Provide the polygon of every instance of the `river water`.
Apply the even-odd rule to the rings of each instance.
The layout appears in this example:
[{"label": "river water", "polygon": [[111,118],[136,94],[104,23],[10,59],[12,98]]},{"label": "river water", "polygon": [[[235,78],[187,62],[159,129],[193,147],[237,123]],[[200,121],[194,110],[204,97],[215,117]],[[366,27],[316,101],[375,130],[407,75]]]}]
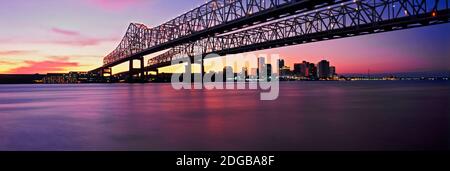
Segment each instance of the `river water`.
[{"label": "river water", "polygon": [[450,81],[351,81],[347,82],[280,82],[280,97],[273,101],[259,101],[260,90],[174,90],[170,84],[91,84],[69,85],[0,85],[0,150],[445,150],[449,150],[449,131]]}]

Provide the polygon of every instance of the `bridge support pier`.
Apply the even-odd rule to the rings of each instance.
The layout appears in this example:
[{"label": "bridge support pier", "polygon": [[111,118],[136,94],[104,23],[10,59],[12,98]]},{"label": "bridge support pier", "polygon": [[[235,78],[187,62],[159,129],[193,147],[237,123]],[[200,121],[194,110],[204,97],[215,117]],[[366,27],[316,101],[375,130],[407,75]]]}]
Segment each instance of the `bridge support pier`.
[{"label": "bridge support pier", "polygon": [[192,80],[197,81],[201,81],[202,85],[203,85],[204,82],[203,77],[205,75],[204,58],[205,56],[202,55],[201,58],[194,57],[190,57],[190,61],[191,65],[194,64],[199,64],[200,66],[200,73],[196,73],[199,74],[200,74],[201,80],[196,80],[195,74],[196,75],[192,70],[191,73],[192,71],[192,76],[194,76],[194,78],[191,78]]},{"label": "bridge support pier", "polygon": [[133,79],[134,75],[134,69],[133,64],[134,60],[132,58],[129,62],[129,66],[128,79],[127,81],[130,83],[133,82],[134,78]]},{"label": "bridge support pier", "polygon": [[[139,79],[139,82],[144,82],[146,77],[145,78],[144,58],[142,57],[136,57],[138,58],[134,58],[129,61],[129,69],[128,82],[131,83],[138,81],[133,78],[135,77],[133,76],[138,75]],[[140,62],[140,68],[134,68],[134,60],[139,60]]]},{"label": "bridge support pier", "polygon": [[[204,60],[204,56],[202,54],[201,62],[201,66],[200,70],[202,74],[203,77],[205,74]],[[202,78],[202,82],[203,84],[203,80]]]},{"label": "bridge support pier", "polygon": [[112,76],[113,78],[112,72],[112,68],[110,67],[106,67],[108,68],[102,68],[100,72],[100,76],[103,78],[107,77],[104,75],[108,75],[110,79],[109,81],[111,81]]},{"label": "bridge support pier", "polygon": [[104,77],[105,77],[105,74],[109,74],[107,75],[112,76],[112,68],[108,67],[110,68],[102,68],[101,72],[101,76]]},{"label": "bridge support pier", "polygon": [[206,56],[202,56],[201,62],[201,66],[202,80],[202,86],[204,83],[204,79],[203,79],[206,73],[205,71],[204,62],[205,58],[204,57]]},{"label": "bridge support pier", "polygon": [[146,77],[145,78],[145,73],[144,68],[145,70],[144,66],[145,68],[144,63],[144,58],[142,57],[138,60],[140,60],[140,78],[142,82],[144,82]]}]

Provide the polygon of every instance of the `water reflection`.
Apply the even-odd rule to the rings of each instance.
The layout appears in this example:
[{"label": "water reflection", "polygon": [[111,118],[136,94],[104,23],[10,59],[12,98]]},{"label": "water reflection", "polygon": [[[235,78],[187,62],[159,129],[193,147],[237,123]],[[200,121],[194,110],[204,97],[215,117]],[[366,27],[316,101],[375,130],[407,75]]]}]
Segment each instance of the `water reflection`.
[{"label": "water reflection", "polygon": [[185,90],[179,91],[173,90],[170,84],[133,84],[51,85],[0,85],[0,150],[402,150],[449,149],[449,98],[450,90],[448,82],[411,82],[394,81],[394,82],[283,82],[280,86],[280,97],[274,101],[259,101],[259,91],[253,90]]}]

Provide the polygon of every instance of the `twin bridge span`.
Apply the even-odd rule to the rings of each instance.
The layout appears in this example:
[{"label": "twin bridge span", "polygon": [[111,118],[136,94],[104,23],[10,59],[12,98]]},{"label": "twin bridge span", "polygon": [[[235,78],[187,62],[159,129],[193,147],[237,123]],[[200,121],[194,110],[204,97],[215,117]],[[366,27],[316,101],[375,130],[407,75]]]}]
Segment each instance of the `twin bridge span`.
[{"label": "twin bridge span", "polygon": [[[193,64],[193,55],[200,53],[205,56],[212,53],[220,55],[234,54],[272,48],[363,35],[445,23],[449,23],[449,0],[212,0],[161,25],[151,28],[142,24],[131,23],[119,46],[106,56],[103,61],[104,65],[89,72],[103,76],[112,74],[112,67],[125,62],[129,62],[129,69],[128,73],[130,80],[137,75],[141,79],[145,79],[149,71],[157,71],[157,68],[171,65],[172,59],[189,58]],[[166,52],[148,60],[148,64],[144,67],[144,56],[158,52],[166,50]],[[140,68],[136,69],[133,65],[133,60],[140,60]],[[203,62],[201,62],[201,70],[203,71]],[[201,47],[198,53],[199,49],[193,47]]]}]

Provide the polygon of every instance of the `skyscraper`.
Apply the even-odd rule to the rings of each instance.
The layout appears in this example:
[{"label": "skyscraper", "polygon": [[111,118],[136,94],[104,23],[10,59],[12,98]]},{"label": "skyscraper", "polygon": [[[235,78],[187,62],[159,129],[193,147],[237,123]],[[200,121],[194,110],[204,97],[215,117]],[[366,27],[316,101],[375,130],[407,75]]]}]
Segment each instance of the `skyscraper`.
[{"label": "skyscraper", "polygon": [[265,58],[263,57],[259,57],[258,60],[258,78],[261,79],[265,79],[267,75],[267,69],[265,63]]},{"label": "skyscraper", "polygon": [[311,72],[310,71],[310,63],[306,61],[301,62],[303,63],[298,63],[294,64],[294,74],[298,75],[296,76],[305,77],[309,77]]},{"label": "skyscraper", "polygon": [[263,57],[259,57],[258,60],[258,68],[263,68],[265,64],[265,58]]},{"label": "skyscraper", "polygon": [[318,77],[322,79],[326,79],[330,77],[330,66],[329,61],[325,60],[320,61],[317,65],[317,71]]},{"label": "skyscraper", "polygon": [[309,71],[310,63],[306,61],[303,61],[301,66],[300,69],[300,75],[303,77],[309,77],[309,73],[310,73]]},{"label": "skyscraper", "polygon": [[308,69],[307,77],[312,80],[316,80],[318,75],[317,72],[317,68],[313,63],[309,63],[308,67],[307,71]]},{"label": "skyscraper", "polygon": [[273,74],[272,73],[272,65],[271,64],[267,64],[265,65],[267,72],[267,79],[268,81]]},{"label": "skyscraper", "polygon": [[333,77],[336,75],[336,70],[335,66],[331,66],[330,69],[330,75],[328,76]]},{"label": "skyscraper", "polygon": [[284,59],[280,59],[278,61],[278,65],[280,71],[285,65],[285,63]]},{"label": "skyscraper", "polygon": [[301,75],[301,70],[302,66],[301,65],[303,64],[299,63],[294,63],[294,71],[293,71],[295,75]]}]

